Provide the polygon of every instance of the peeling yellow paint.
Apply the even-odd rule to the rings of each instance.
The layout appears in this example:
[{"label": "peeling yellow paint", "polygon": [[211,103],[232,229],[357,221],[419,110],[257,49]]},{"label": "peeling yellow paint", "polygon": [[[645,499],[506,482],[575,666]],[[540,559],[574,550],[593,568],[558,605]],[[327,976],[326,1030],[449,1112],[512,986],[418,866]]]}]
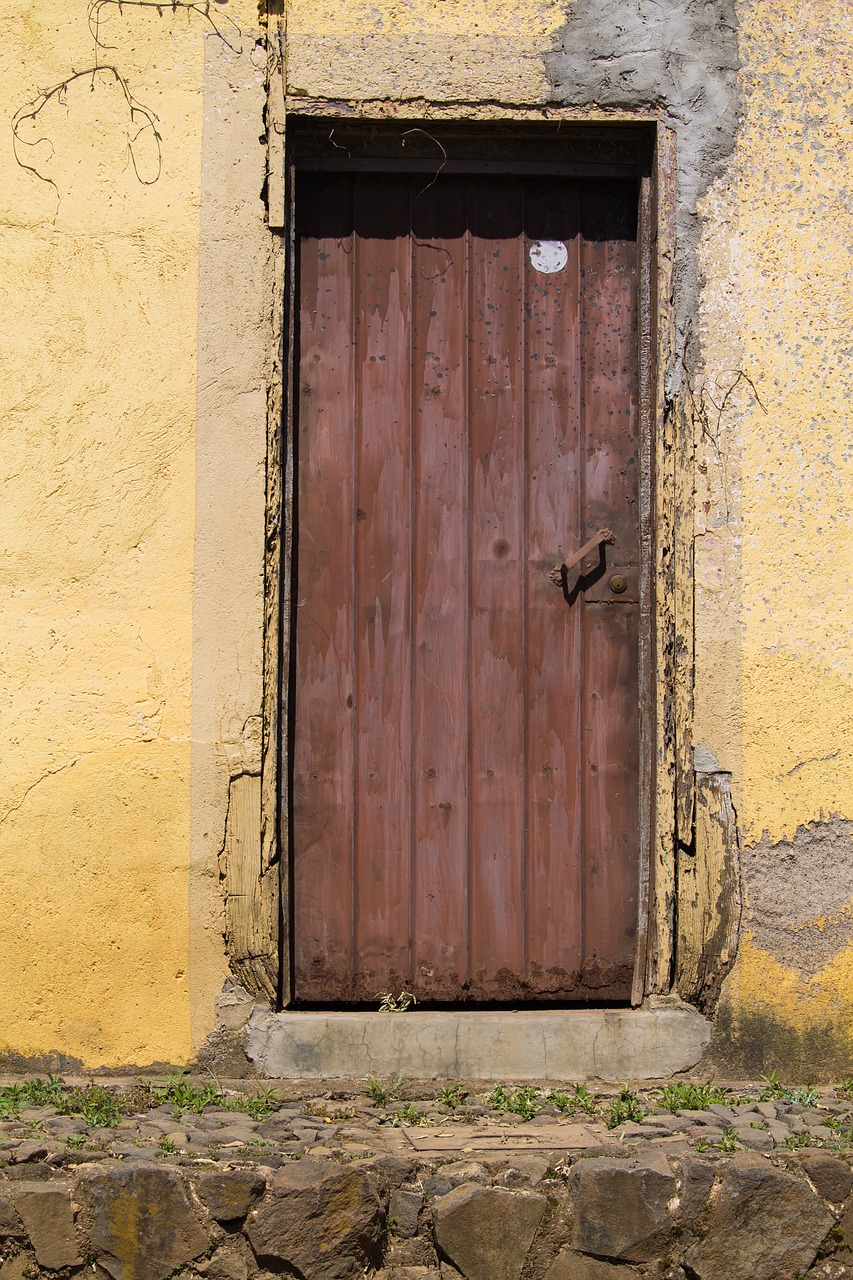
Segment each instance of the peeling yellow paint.
[{"label": "peeling yellow paint", "polygon": [[[772,845],[821,820],[853,817],[853,598],[846,586],[853,564],[853,451],[849,446],[849,403],[853,372],[853,301],[849,287],[853,216],[848,160],[853,139],[853,15],[846,0],[799,4],[785,0],[743,0],[738,6],[743,118],[732,162],[705,202],[703,352],[714,406],[737,370],[750,379],[712,420],[713,433],[697,441],[697,737],[725,767],[733,770],[742,843]],[[847,947],[813,977],[798,976],[746,941],[724,991],[736,1027],[759,1015],[794,1037],[809,1028],[836,1028],[839,1045],[850,1047],[853,1030],[853,948]],[[850,919],[847,909],[791,928],[804,935]],[[839,866],[839,889],[844,895],[844,866]]]},{"label": "peeling yellow paint", "polygon": [[743,836],[748,844],[765,833],[771,842],[792,835],[798,826],[828,815],[853,816],[853,599],[847,585],[853,562],[853,451],[849,446],[849,403],[853,369],[853,296],[849,288],[853,218],[848,162],[853,135],[853,16],[846,0],[793,5],[789,0],[766,0],[741,6],[741,50],[746,114],[737,149],[741,237],[740,269],[744,366],[750,371],[764,406],[747,405],[742,420],[743,534],[742,571],[743,665]]},{"label": "peeling yellow paint", "polygon": [[[223,152],[219,132],[229,99],[262,65],[256,0],[215,7],[234,47],[222,42],[199,7],[113,7],[104,34],[111,48],[96,59],[85,0],[36,0],[2,7],[6,139],[16,110],[82,68],[104,64],[49,100],[36,125],[22,124],[17,155],[49,180],[40,181],[0,147],[0,269],[4,583],[1,605],[3,780],[0,796],[1,1052],[76,1056],[88,1066],[189,1059],[212,1026],[214,995],[226,972],[216,854],[222,844],[229,772],[257,772],[257,744],[245,728],[260,711],[264,458],[258,434],[267,390],[262,364],[236,370],[216,326],[232,335],[252,324],[273,353],[259,285],[261,111],[247,113],[232,152]],[[853,818],[853,461],[848,422],[853,369],[853,297],[849,288],[853,218],[849,160],[853,131],[853,13],[847,0],[737,0],[743,117],[733,155],[703,201],[701,379],[693,389],[696,430],[696,739],[715,767],[730,770],[743,847],[775,843],[818,821]],[[288,0],[285,52],[287,92],[369,113],[386,97],[403,116],[415,100],[442,114],[543,109],[558,97],[546,66],[571,5],[554,0]],[[784,1028],[835,1026],[844,1045],[853,1035],[853,949],[847,946],[810,978],[785,967],[747,940],[723,993],[735,1022],[760,1009]],[[804,938],[848,922],[849,906],[790,926]],[[237,197],[223,195],[239,166],[247,166]]]},{"label": "peeling yellow paint", "polygon": [[[727,984],[726,996],[736,1026],[758,1016],[764,1025],[773,1024],[783,1036],[786,1029],[800,1039],[807,1039],[810,1033],[818,1032],[828,1036],[832,1044],[833,1060],[824,1066],[831,1071],[853,1053],[853,1005],[847,995],[853,985],[853,945],[844,948],[831,963],[812,978],[803,978],[754,946],[748,938],[742,942],[737,968]],[[772,1055],[772,1046],[767,1044],[768,1056]],[[782,1069],[788,1064],[777,1063]]]},{"label": "peeling yellow paint", "polygon": [[846,919],[853,916],[853,897],[840,911],[831,915],[823,915],[812,920],[801,923],[794,924],[790,926],[792,932],[800,932],[805,930],[814,929],[822,933],[828,927],[839,924]]}]

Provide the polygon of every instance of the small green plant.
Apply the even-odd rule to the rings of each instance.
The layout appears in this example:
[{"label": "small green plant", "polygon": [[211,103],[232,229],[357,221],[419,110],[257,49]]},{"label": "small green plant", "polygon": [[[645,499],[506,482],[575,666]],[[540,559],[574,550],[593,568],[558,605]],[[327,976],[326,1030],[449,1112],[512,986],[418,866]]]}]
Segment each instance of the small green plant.
[{"label": "small green plant", "polygon": [[585,1083],[572,1083],[570,1092],[563,1090],[552,1090],[545,1096],[545,1102],[565,1114],[572,1114],[583,1113],[589,1115],[595,1115],[597,1111],[597,1104],[594,1096],[589,1090]]},{"label": "small green plant", "polygon": [[816,1143],[811,1133],[805,1131],[799,1133],[791,1132],[785,1139],[784,1145],[791,1150],[795,1150],[816,1145]]},{"label": "small green plant", "polygon": [[674,1113],[680,1110],[702,1110],[715,1103],[724,1104],[732,1101],[728,1090],[713,1085],[710,1080],[702,1084],[679,1082],[664,1085],[659,1092],[658,1099],[661,1106]]},{"label": "small green plant", "polygon": [[156,1157],[165,1158],[171,1155],[178,1154],[178,1148],[173,1140],[165,1135],[162,1135],[158,1141],[158,1145],[155,1153]]},{"label": "small green plant", "polygon": [[540,1104],[536,1088],[532,1085],[528,1084],[515,1089],[507,1089],[500,1085],[495,1085],[486,1097],[486,1101],[494,1110],[505,1113],[514,1113],[526,1120],[532,1119],[540,1109]]},{"label": "small green plant", "polygon": [[73,1150],[82,1150],[86,1145],[86,1135],[82,1134],[69,1134],[66,1138],[66,1145]]},{"label": "small green plant", "polygon": [[186,1070],[166,1075],[163,1080],[154,1084],[154,1093],[160,1103],[170,1103],[174,1112],[177,1117],[188,1112],[201,1115],[207,1105],[222,1104],[224,1100],[221,1090],[213,1083],[195,1085]]},{"label": "small green plant", "polygon": [[849,1150],[853,1145],[853,1127],[844,1127],[838,1126],[835,1129],[828,1144],[835,1150]]},{"label": "small green plant", "polygon": [[741,1145],[733,1128],[727,1127],[723,1132],[719,1140],[710,1145],[716,1149],[726,1153],[735,1153],[741,1150]]},{"label": "small green plant", "polygon": [[773,1069],[769,1075],[762,1075],[761,1079],[765,1082],[759,1094],[759,1101],[785,1100],[788,1091],[780,1079],[777,1070]]},{"label": "small green plant", "polygon": [[0,1118],[7,1119],[16,1117],[22,1109],[32,1107],[53,1106],[60,1110],[64,1110],[65,1094],[62,1079],[50,1074],[47,1079],[35,1078],[14,1083],[0,1089]]},{"label": "small green plant", "polygon": [[371,1075],[366,1082],[365,1091],[375,1105],[384,1108],[397,1096],[401,1082],[401,1078],[385,1083]]},{"label": "small green plant", "polygon": [[608,1128],[613,1129],[622,1124],[633,1122],[638,1123],[643,1119],[646,1113],[635,1093],[625,1084],[616,1097],[608,1104],[605,1122]]},{"label": "small green plant", "polygon": [[853,1100],[853,1075],[849,1075],[842,1078],[837,1085],[837,1091],[840,1095],[849,1100]]},{"label": "small green plant", "polygon": [[417,1003],[415,995],[404,988],[397,997],[391,991],[380,994],[379,1012],[405,1012]]},{"label": "small green plant", "polygon": [[702,1153],[707,1152],[709,1148],[709,1144],[705,1139],[697,1138],[694,1142],[694,1148],[697,1152]]},{"label": "small green plant", "polygon": [[65,1101],[63,1109],[72,1114],[78,1114],[92,1127],[113,1128],[122,1120],[123,1112],[116,1095],[101,1085],[92,1084],[84,1088],[72,1090]]},{"label": "small green plant", "polygon": [[389,1120],[392,1126],[397,1127],[401,1125],[422,1125],[430,1123],[425,1112],[417,1109],[414,1103],[407,1102],[397,1106],[391,1113]]},{"label": "small green plant", "polygon": [[271,1086],[262,1086],[255,1092],[250,1094],[238,1093],[234,1096],[220,1097],[218,1103],[223,1109],[247,1114],[254,1120],[263,1120],[278,1110],[281,1104],[281,1098]]},{"label": "small green plant", "polygon": [[464,1103],[468,1096],[468,1091],[463,1088],[460,1084],[455,1083],[444,1087],[440,1090],[436,1100],[440,1109],[445,1110],[454,1111]]},{"label": "small green plant", "polygon": [[782,1083],[776,1070],[772,1070],[769,1075],[762,1075],[761,1079],[766,1082],[759,1095],[760,1101],[785,1101],[791,1103],[798,1103],[804,1106],[811,1106],[819,1101],[819,1096],[810,1085],[797,1088],[788,1088]]},{"label": "small green plant", "polygon": [[799,1103],[805,1107],[810,1107],[819,1101],[819,1095],[809,1086],[789,1090],[787,1096],[789,1101]]}]

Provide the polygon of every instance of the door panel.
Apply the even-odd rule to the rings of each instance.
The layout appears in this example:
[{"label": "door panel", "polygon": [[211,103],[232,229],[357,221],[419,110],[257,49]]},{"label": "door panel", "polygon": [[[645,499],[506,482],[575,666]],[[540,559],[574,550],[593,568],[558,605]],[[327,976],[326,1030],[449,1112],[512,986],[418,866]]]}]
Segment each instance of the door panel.
[{"label": "door panel", "polygon": [[[398,174],[300,176],[297,190],[300,300],[293,779],[294,998],[308,1002],[374,1001],[379,992],[407,987],[422,1000],[623,1000],[629,996],[634,954],[639,841],[638,582],[639,578],[635,185],[629,182],[539,177],[438,177]],[[555,586],[549,573],[603,526],[616,536]],[[615,573],[627,584],[621,594],[610,587]]]}]

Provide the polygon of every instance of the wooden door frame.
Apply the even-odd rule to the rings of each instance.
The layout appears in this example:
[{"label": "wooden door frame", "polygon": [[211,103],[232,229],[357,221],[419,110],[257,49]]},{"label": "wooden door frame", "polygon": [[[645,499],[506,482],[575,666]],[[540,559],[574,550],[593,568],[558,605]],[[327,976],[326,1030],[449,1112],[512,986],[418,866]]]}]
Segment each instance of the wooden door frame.
[{"label": "wooden door frame", "polygon": [[[692,509],[689,504],[692,461],[692,427],[667,393],[667,374],[676,349],[672,294],[675,247],[676,167],[674,130],[648,115],[603,117],[553,110],[542,127],[542,112],[510,112],[487,121],[494,131],[521,120],[540,125],[543,139],[555,118],[597,138],[630,127],[647,159],[639,168],[638,246],[641,589],[639,673],[640,725],[640,853],[636,961],[631,1003],[638,1007],[648,996],[670,992],[675,937],[675,866],[679,838],[687,843],[693,822],[692,713]],[[293,561],[296,272],[294,159],[286,146],[284,226],[276,257],[275,364],[268,401],[267,495],[265,557],[264,724],[261,799],[262,865],[280,867],[280,939],[279,1008],[292,1006],[291,814],[290,747],[292,728],[292,599]],[[291,115],[289,128],[303,119],[321,120],[326,136],[354,121],[337,103],[304,117]],[[423,133],[423,124],[400,106],[395,123]],[[443,116],[463,132],[476,116],[460,117],[458,113]],[[362,104],[351,104],[358,119],[371,121]],[[544,174],[557,168],[543,159],[536,168]],[[388,125],[388,113],[370,123]]]}]

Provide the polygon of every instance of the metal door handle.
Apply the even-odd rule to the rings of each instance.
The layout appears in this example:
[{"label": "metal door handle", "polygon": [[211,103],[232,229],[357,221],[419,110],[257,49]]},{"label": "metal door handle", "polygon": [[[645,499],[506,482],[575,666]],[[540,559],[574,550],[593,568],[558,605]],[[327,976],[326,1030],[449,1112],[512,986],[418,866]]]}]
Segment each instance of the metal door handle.
[{"label": "metal door handle", "polygon": [[601,545],[615,542],[614,534],[607,528],[601,530],[586,542],[570,559],[561,565],[554,566],[549,575],[550,580],[557,586],[563,586],[569,571],[582,561],[589,553]]}]

